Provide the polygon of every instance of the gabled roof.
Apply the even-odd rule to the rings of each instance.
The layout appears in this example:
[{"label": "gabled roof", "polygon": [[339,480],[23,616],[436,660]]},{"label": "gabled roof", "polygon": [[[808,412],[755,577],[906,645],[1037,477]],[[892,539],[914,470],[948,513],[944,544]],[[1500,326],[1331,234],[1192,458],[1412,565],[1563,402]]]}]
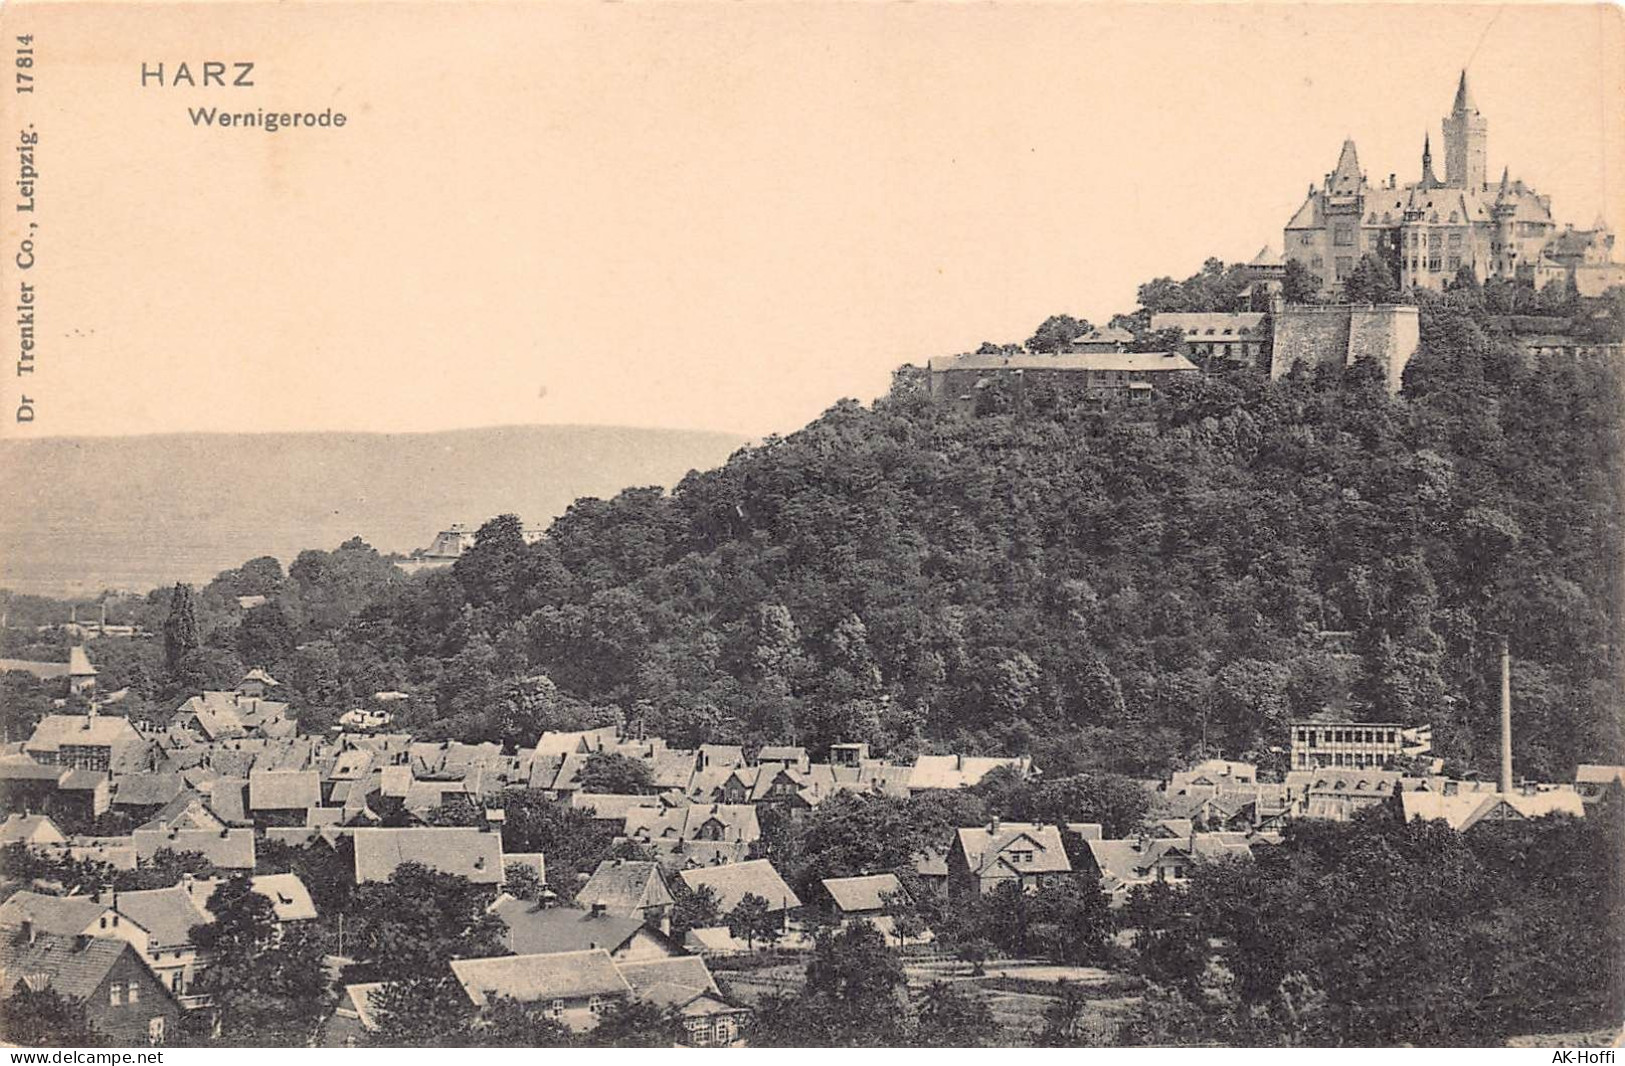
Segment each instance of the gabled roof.
[{"label": "gabled roof", "polygon": [[1576,772],[1576,783],[1605,784],[1618,780],[1625,782],[1625,766],[1594,764],[1580,764]]},{"label": "gabled roof", "polygon": [[638,999],[666,1008],[682,1008],[705,996],[727,1006],[703,958],[695,954],[672,958],[633,963],[616,960],[615,965]]},{"label": "gabled roof", "polygon": [[156,773],[145,772],[123,775],[117,780],[111,801],[116,805],[129,806],[161,806],[177,798],[185,786],[184,778],[179,773]]},{"label": "gabled roof", "polygon": [[823,879],[822,884],[840,910],[850,913],[864,911],[878,910],[885,906],[885,896],[902,893],[901,885],[895,874],[887,874]]},{"label": "gabled roof", "polygon": [[453,973],[475,1006],[483,1006],[488,998],[511,998],[521,1002],[531,1002],[604,996],[630,995],[631,987],[603,949],[454,960],[450,964]]},{"label": "gabled roof", "polygon": [[757,809],[753,804],[713,804],[707,803],[668,808],[637,807],[628,809],[625,820],[625,832],[628,837],[649,843],[677,839],[696,840],[707,825],[713,823],[720,825],[722,839],[749,842],[760,838],[761,832]]},{"label": "gabled roof", "polygon": [[0,757],[0,781],[57,781],[66,775],[61,766],[53,764],[44,764],[26,756]]},{"label": "gabled roof", "polygon": [[921,755],[916,759],[908,780],[908,788],[912,791],[941,789],[945,790],[972,787],[995,768],[1008,767],[1024,774],[1030,769],[1030,760],[1023,758],[982,757],[953,755]]},{"label": "gabled roof", "polygon": [[75,645],[70,650],[70,656],[68,666],[68,673],[70,677],[92,677],[97,675],[98,671],[90,662],[83,646]]},{"label": "gabled roof", "polygon": [[207,786],[209,805],[216,815],[229,824],[240,824],[249,822],[247,807],[247,778],[240,776],[228,776],[222,775],[214,778]]},{"label": "gabled roof", "polygon": [[227,826],[225,820],[212,810],[207,800],[197,792],[187,788],[161,807],[140,829],[165,830],[170,828],[218,830]]},{"label": "gabled roof", "polygon": [[0,847],[16,843],[37,844],[62,843],[66,838],[50,818],[43,815],[33,815],[11,814],[0,826]]},{"label": "gabled roof", "polygon": [[771,912],[801,907],[801,901],[768,860],[758,859],[739,863],[682,870],[680,875],[691,890],[697,890],[702,886],[709,886],[716,895],[721,910],[725,913],[731,910],[749,893],[765,899]]},{"label": "gabled roof", "polygon": [[1555,814],[1584,817],[1584,805],[1578,793],[1568,789],[1553,789],[1530,793],[1460,792],[1451,795],[1428,791],[1410,791],[1401,793],[1401,804],[1406,819],[1443,820],[1453,829],[1464,831],[1481,821],[1499,816],[1503,805],[1522,818],[1537,818]]},{"label": "gabled roof", "polygon": [[[1071,867],[1058,826],[1027,823],[996,823],[992,825],[958,829],[955,842],[963,854],[970,872],[979,876],[1004,876],[1010,873],[1023,874],[1070,872]],[[1006,854],[1013,850],[1033,851],[1033,861],[1012,864]]]},{"label": "gabled roof", "polygon": [[744,862],[749,856],[750,843],[742,841],[721,841],[687,840],[674,838],[667,840],[654,840],[643,845],[654,852],[663,869],[669,873],[692,867],[712,866]]},{"label": "gabled roof", "polygon": [[287,873],[261,875],[251,878],[251,889],[271,902],[277,921],[313,920],[319,916],[307,887],[297,874]]},{"label": "gabled roof", "polygon": [[611,952],[618,950],[645,928],[642,917],[593,912],[575,907],[553,906],[517,899],[504,893],[488,908],[507,924],[505,943],[511,951],[522,955],[576,951],[598,948]]},{"label": "gabled roof", "polygon": [[366,1031],[375,1031],[379,1025],[375,1014],[376,1004],[382,990],[385,986],[385,982],[371,982],[344,986],[344,996],[336,1013],[342,1014],[347,1011],[354,1016]]},{"label": "gabled roof", "polygon": [[499,884],[502,878],[502,851],[500,834],[475,828],[455,827],[412,827],[408,828],[357,828],[353,834],[355,853],[355,877],[357,884],[388,880],[398,866],[407,862],[415,862],[437,871],[464,877],[476,884]]},{"label": "gabled roof", "polygon": [[111,908],[87,896],[56,896],[24,890],[15,893],[0,906],[0,929],[17,929],[25,922],[31,922],[37,931],[68,936],[75,936],[91,930]]},{"label": "gabled roof", "polygon": [[641,908],[671,904],[673,900],[657,862],[613,859],[602,861],[576,897],[578,905],[589,908],[598,904],[612,914],[641,915]]},{"label": "gabled roof", "polygon": [[696,755],[693,751],[668,749],[654,753],[650,761],[651,784],[658,789],[686,789],[694,771]]},{"label": "gabled roof", "polygon": [[545,756],[578,753],[583,754],[596,751],[605,746],[615,744],[619,738],[616,726],[606,726],[594,729],[566,732],[543,732],[534,750],[537,759]]},{"label": "gabled roof", "polygon": [[113,903],[118,913],[148,931],[154,943],[168,947],[181,947],[191,944],[191,928],[213,921],[213,916],[207,909],[207,900],[212,894],[216,883],[211,881],[193,882],[191,889],[185,881],[178,885],[162,889],[120,892]]},{"label": "gabled roof", "polygon": [[109,747],[112,755],[111,770],[120,773],[132,773],[144,769],[149,744],[126,717],[98,714],[75,715],[53,714],[41,719],[23,749],[31,754],[55,753],[63,746]]},{"label": "gabled roof", "polygon": [[1255,267],[1279,267],[1283,265],[1281,257],[1270,245],[1266,243],[1247,265]]},{"label": "gabled roof", "polygon": [[702,744],[699,749],[702,762],[706,768],[731,768],[745,765],[742,747],[737,745]]},{"label": "gabled roof", "polygon": [[255,839],[253,830],[248,828],[212,829],[144,829],[136,829],[130,836],[138,858],[143,863],[151,862],[160,850],[167,849],[175,853],[195,852],[204,856],[213,867],[225,870],[252,870],[255,864]]},{"label": "gabled roof", "polygon": [[658,808],[662,805],[656,795],[589,793],[577,791],[570,796],[570,806],[579,809],[591,809],[595,818],[613,821],[624,821],[628,811],[637,808]]},{"label": "gabled roof", "polygon": [[26,672],[40,680],[52,680],[69,676],[69,664],[65,663],[0,658],[0,673],[11,672]]},{"label": "gabled roof", "polygon": [[49,990],[68,1000],[84,1001],[94,994],[123,954],[134,950],[123,940],[99,937],[82,940],[76,937],[41,932],[31,941],[20,938],[0,938],[0,996],[9,997],[22,984],[35,991]]}]

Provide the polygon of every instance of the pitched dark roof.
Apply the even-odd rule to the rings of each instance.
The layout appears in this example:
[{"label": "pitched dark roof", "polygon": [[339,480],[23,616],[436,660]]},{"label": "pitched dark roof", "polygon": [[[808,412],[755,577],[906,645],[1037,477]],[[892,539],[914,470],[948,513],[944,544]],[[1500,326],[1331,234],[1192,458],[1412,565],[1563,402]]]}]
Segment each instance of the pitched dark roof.
[{"label": "pitched dark roof", "polygon": [[123,953],[134,950],[125,941],[108,938],[83,938],[40,932],[31,941],[19,936],[0,938],[0,996],[10,996],[22,985],[37,991],[48,989],[67,999],[82,1001],[93,995]]},{"label": "pitched dark roof", "polygon": [[690,888],[697,890],[703,885],[708,886],[716,893],[720,907],[725,912],[731,910],[748,894],[754,894],[766,900],[771,911],[798,908],[802,902],[767,859],[759,859],[739,863],[683,870],[680,875]]},{"label": "pitched dark roof", "polygon": [[410,828],[362,828],[354,831],[355,859],[355,877],[358,884],[389,879],[399,865],[414,861],[436,871],[462,876],[475,883],[499,884],[503,876],[501,839],[498,833],[463,827],[414,827]]},{"label": "pitched dark roof", "polygon": [[885,895],[901,893],[901,885],[896,875],[887,873],[875,875],[823,879],[822,884],[840,910],[850,912],[881,909],[885,904]]},{"label": "pitched dark roof", "polygon": [[507,997],[523,1002],[581,998],[596,995],[628,995],[632,989],[603,949],[455,960],[449,966],[473,1003],[482,1007],[488,996]]},{"label": "pitched dark roof", "polygon": [[614,859],[603,861],[577,895],[577,904],[589,908],[596,904],[613,914],[636,914],[645,906],[671,902],[671,896],[665,885],[658,862]]},{"label": "pitched dark roof", "polygon": [[615,951],[630,940],[644,927],[642,918],[606,913],[594,914],[588,910],[571,907],[547,906],[504,895],[492,905],[491,912],[502,918],[507,925],[506,944],[515,954],[526,955],[589,950],[594,948]]},{"label": "pitched dark roof", "polygon": [[19,928],[24,922],[30,922],[37,931],[69,936],[85,933],[109,908],[85,896],[60,897],[24,890],[14,894],[0,906],[0,928],[9,929]]}]

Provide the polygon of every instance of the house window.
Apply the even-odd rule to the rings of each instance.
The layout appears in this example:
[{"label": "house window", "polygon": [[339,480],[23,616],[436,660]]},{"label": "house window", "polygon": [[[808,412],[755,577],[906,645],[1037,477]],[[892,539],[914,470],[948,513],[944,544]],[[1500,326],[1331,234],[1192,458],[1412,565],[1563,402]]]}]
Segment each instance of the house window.
[{"label": "house window", "polygon": [[140,990],[137,984],[130,982],[127,987],[127,1002],[132,1005],[138,1004],[140,998]]},{"label": "house window", "polygon": [[607,1005],[605,999],[601,996],[595,995],[589,998],[589,1011],[595,1015],[599,1015],[603,1013]]},{"label": "house window", "polygon": [[1300,241],[1301,245],[1306,247],[1313,246],[1315,242],[1313,232],[1305,232],[1300,235]]},{"label": "house window", "polygon": [[119,982],[114,982],[109,985],[109,1006],[121,1006],[124,1002],[124,985]]},{"label": "house window", "polygon": [[1337,280],[1345,280],[1353,270],[1353,259],[1349,256],[1338,256],[1336,259],[1336,264],[1335,268]]},{"label": "house window", "polygon": [[555,998],[550,1005],[550,1012],[553,1017],[557,1018],[563,1015],[565,1005],[563,998]]},{"label": "house window", "polygon": [[184,970],[176,970],[171,975],[171,987],[172,991],[177,993],[181,992],[183,984],[184,974]]},{"label": "house window", "polygon": [[1354,242],[1354,234],[1352,225],[1345,223],[1338,223],[1334,231],[1334,244],[1338,246],[1352,246]]},{"label": "house window", "polygon": [[1451,271],[1455,271],[1459,270],[1462,264],[1462,258],[1458,255],[1450,255],[1448,261],[1448,267]]},{"label": "house window", "polygon": [[148,1031],[149,1044],[154,1046],[161,1045],[165,1042],[166,1028],[164,1016],[156,1016],[149,1020]]}]

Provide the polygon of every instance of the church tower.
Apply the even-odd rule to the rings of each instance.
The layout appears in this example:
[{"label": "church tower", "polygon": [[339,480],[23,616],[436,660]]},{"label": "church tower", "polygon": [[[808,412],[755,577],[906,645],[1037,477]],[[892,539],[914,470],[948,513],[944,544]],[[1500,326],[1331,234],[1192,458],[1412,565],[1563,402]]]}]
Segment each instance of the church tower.
[{"label": "church tower", "polygon": [[1487,186],[1487,122],[1478,110],[1469,90],[1466,73],[1462,70],[1451,114],[1442,121],[1446,147],[1446,168],[1445,185],[1481,193]]}]

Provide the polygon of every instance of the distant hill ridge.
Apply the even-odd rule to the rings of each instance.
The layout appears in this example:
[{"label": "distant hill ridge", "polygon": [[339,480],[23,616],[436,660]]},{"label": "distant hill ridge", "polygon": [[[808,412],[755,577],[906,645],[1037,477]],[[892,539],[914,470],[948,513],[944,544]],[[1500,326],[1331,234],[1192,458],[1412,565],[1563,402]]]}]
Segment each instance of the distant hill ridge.
[{"label": "distant hill ridge", "polygon": [[628,486],[674,485],[690,470],[717,466],[748,438],[726,433],[603,426],[517,426],[411,434],[317,433],[181,434],[0,441],[0,498],[8,502],[0,522],[0,587],[44,595],[88,595],[109,587],[141,591],[180,580],[201,581],[257,555],[273,555],[288,563],[301,549],[332,547],[357,534],[380,550],[406,552],[428,544],[436,532],[455,522],[477,524],[498,513],[517,513],[529,524],[544,525],[582,496],[609,496]]}]

